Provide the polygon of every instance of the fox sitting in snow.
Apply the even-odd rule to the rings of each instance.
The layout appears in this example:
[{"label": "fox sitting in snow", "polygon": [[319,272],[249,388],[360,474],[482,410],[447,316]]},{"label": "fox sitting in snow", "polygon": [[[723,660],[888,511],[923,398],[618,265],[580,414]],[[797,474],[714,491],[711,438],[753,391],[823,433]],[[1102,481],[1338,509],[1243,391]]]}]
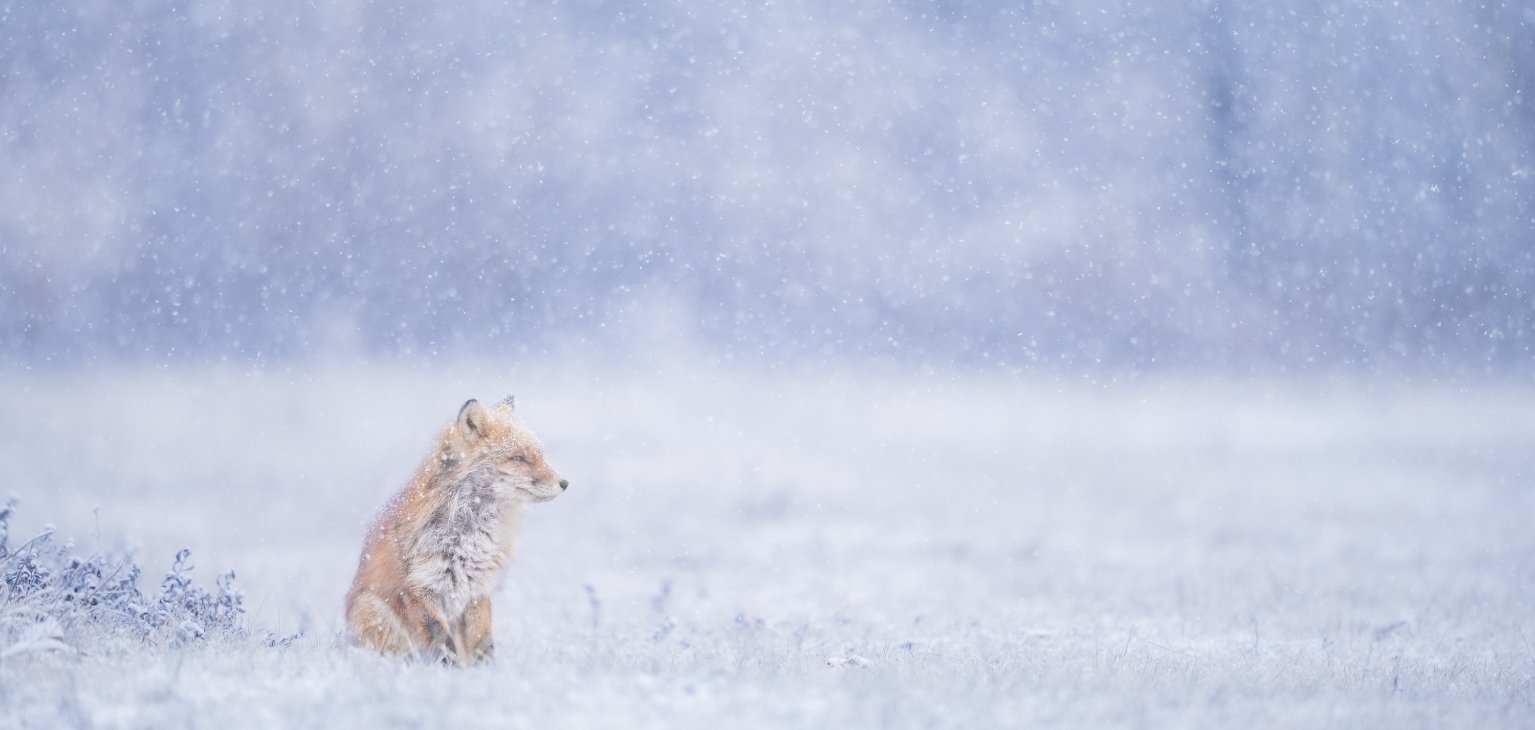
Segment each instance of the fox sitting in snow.
[{"label": "fox sitting in snow", "polygon": [[489,410],[473,399],[465,403],[409,485],[389,501],[369,531],[345,607],[349,635],[356,642],[388,654],[413,654],[463,664],[487,660],[492,653],[490,593],[498,586],[501,566],[512,556],[525,502],[544,502],[561,494],[569,484],[545,463],[540,439],[514,416],[511,396]]}]

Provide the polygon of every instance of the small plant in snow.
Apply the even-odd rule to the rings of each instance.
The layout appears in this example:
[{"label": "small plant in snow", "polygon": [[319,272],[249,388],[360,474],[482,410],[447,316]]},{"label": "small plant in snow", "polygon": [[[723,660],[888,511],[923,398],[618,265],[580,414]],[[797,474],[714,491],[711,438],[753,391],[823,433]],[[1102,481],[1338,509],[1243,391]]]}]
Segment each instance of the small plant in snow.
[{"label": "small plant in snow", "polygon": [[12,549],[6,543],[15,502],[7,501],[0,514],[0,655],[78,647],[82,635],[126,636],[154,643],[168,641],[180,644],[216,636],[228,639],[245,636],[243,597],[236,587],[232,570],[218,577],[212,592],[194,584],[190,576],[193,566],[188,549],[180,551],[162,583],[158,598],[147,597],[137,586],[141,571],[130,555],[80,557],[71,555],[70,546],[55,544],[51,529]]},{"label": "small plant in snow", "polygon": [[162,583],[162,590],[155,613],[154,622],[157,627],[176,624],[179,639],[203,638],[205,630],[228,633],[240,630],[244,611],[241,594],[234,586],[235,572],[227,571],[216,579],[216,592],[210,592],[194,584],[189,576],[193,568],[190,549],[184,548],[177,553],[171,569]]},{"label": "small plant in snow", "polygon": [[7,553],[6,545],[8,537],[8,522],[14,508],[14,498],[8,499],[3,506],[0,506],[0,558],[4,558]]}]

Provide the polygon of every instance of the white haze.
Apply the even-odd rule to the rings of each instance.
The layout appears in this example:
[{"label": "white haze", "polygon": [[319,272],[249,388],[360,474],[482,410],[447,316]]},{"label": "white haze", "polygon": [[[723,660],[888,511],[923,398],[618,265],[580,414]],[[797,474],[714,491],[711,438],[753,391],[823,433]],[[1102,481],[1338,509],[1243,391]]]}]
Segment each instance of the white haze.
[{"label": "white haze", "polygon": [[[0,0],[0,498],[16,495],[9,548],[52,525],[77,556],[131,550],[151,597],[178,549],[190,547],[202,586],[232,568],[244,593],[250,637],[180,630],[132,641],[89,622],[49,623],[19,579],[0,587],[0,727],[145,727],[1535,727],[1535,502],[1535,5],[1513,2],[1360,1],[680,2]],[[530,511],[522,550],[496,600],[497,663],[467,670],[397,663],[342,645],[340,606],[369,520],[464,399],[515,395],[571,491]]]},{"label": "white haze", "polygon": [[47,361],[285,359],[342,347],[384,357],[519,356],[573,341],[604,353],[659,325],[735,361],[888,360],[933,367],[1201,369],[1273,373],[1348,369],[1445,375],[1530,370],[1535,286],[1535,10],[1517,3],[1299,2],[1280,7],[1226,2],[785,3],[221,2],[7,3],[0,14],[0,345],[16,356]]},{"label": "white haze", "polygon": [[[256,640],[177,649],[72,638],[85,653],[28,654],[0,662],[0,703],[25,724],[295,726],[467,721],[469,726],[810,727],[1146,726],[1520,727],[1535,719],[1528,607],[1535,598],[1535,545],[1529,529],[1535,396],[1526,386],[1464,389],[1173,380],[1112,387],[840,374],[795,379],[688,367],[631,377],[564,369],[507,369],[497,365],[464,368],[185,372],[122,371],[86,378],[7,378],[1,452],[22,495],[12,545],[49,520],[87,552],[135,545],[150,589],[177,547],[192,546],[201,582],[235,567],[256,632],[305,633],[291,649],[271,649]],[[406,478],[464,394],[497,397],[504,382],[520,382],[519,406],[572,488],[529,511],[522,548],[496,601],[497,664],[468,671],[398,665],[340,645],[341,604],[369,517]]]}]

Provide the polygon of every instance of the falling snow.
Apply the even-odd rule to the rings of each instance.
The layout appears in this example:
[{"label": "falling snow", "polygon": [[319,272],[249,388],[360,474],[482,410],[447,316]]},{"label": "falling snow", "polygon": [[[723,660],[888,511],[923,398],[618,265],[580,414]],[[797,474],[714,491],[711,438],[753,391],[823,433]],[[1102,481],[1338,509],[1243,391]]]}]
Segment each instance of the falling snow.
[{"label": "falling snow", "polygon": [[[1,519],[0,727],[332,726],[867,727],[1107,726],[1524,727],[1535,725],[1535,547],[1527,528],[1535,488],[1535,10],[1519,2],[1063,2],[699,3],[146,0],[0,3],[0,457],[18,508]],[[464,671],[395,662],[344,645],[340,608],[366,524],[463,400],[516,394],[572,489],[535,511],[496,607],[497,663]],[[202,614],[168,617],[127,638],[36,596],[51,578],[10,552],[49,524],[59,566],[145,567],[115,591],[150,601],[162,588],[147,577],[190,545],[200,567],[176,585],[241,614],[238,632]]]}]

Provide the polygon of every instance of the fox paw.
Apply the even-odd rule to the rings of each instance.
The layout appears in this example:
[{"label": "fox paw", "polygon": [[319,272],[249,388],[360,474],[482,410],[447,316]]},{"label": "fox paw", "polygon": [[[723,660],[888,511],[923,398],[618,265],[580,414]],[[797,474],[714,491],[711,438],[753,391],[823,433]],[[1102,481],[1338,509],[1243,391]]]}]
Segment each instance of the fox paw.
[{"label": "fox paw", "polygon": [[472,663],[477,664],[488,663],[494,661],[494,647],[492,642],[487,641],[477,647],[472,657]]}]

